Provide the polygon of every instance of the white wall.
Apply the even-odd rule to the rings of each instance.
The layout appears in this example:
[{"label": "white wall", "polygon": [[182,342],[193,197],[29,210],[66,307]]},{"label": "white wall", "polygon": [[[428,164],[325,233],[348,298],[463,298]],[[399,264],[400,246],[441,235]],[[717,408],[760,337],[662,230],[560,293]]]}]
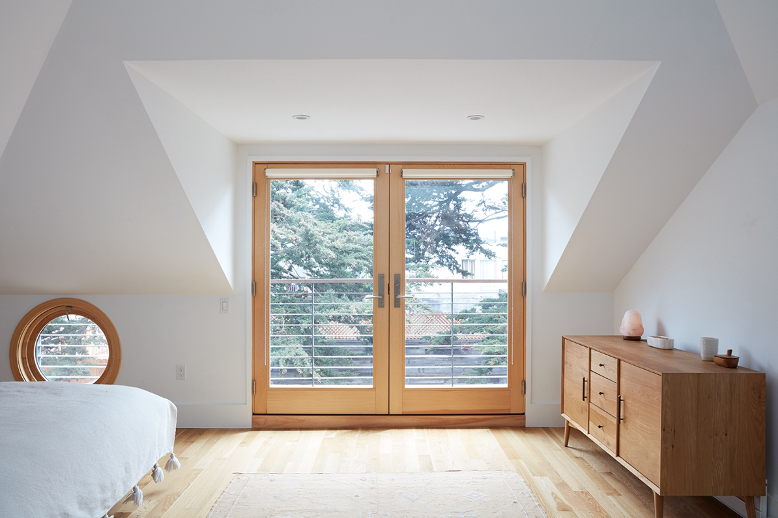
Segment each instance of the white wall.
[{"label": "white wall", "polygon": [[543,146],[545,191],[544,196],[543,230],[545,235],[544,246],[544,285],[550,291],[566,291],[565,289],[555,290],[549,281],[570,239],[643,97],[659,65],[657,64],[591,112],[548,142]]},{"label": "white wall", "polygon": [[[361,2],[353,0],[292,3],[235,1],[202,3],[195,8],[183,0],[102,2],[82,0],[73,3],[25,105],[0,162],[0,280],[7,295],[0,297],[0,356],[6,355],[13,329],[23,314],[50,294],[80,296],[101,306],[119,327],[126,359],[118,381],[154,390],[183,407],[181,425],[248,425],[250,372],[249,312],[250,250],[249,155],[309,158],[452,160],[529,157],[528,423],[558,422],[561,334],[611,333],[615,311],[612,293],[543,294],[543,178],[541,149],[518,146],[242,146],[237,153],[235,227],[221,229],[232,237],[234,272],[222,267],[213,250],[225,248],[206,239],[201,210],[191,188],[183,185],[129,77],[124,63],[129,60],[259,59],[511,59],[638,60],[662,63],[624,137],[613,157],[621,159],[611,176],[609,191],[597,202],[603,209],[586,226],[609,238],[620,233],[603,231],[598,223],[620,209],[609,200],[635,174],[677,201],[693,186],[755,103],[714,4],[708,1],[632,3],[626,8],[614,0],[584,5],[574,0],[554,2],[455,2]],[[72,239],[51,233],[51,222],[65,219],[91,237],[90,248],[72,246]],[[664,220],[659,216],[627,247],[615,247],[639,255]],[[587,238],[578,248],[601,263],[602,245]],[[218,314],[218,297],[231,293],[225,273],[233,284],[230,316]],[[402,29],[404,38],[382,37],[374,21]],[[181,383],[174,380],[174,364],[186,362],[190,378]],[[100,204],[63,204],[57,200],[81,197],[85,191]],[[12,379],[6,362],[0,362],[0,380]],[[57,238],[54,248],[33,235]],[[655,167],[669,156],[673,159],[664,167]],[[48,210],[32,210],[36,203]]]},{"label": "white wall", "polygon": [[[114,324],[120,337],[122,349],[122,364],[116,384],[140,387],[170,399],[179,407],[179,424],[183,426],[210,426],[225,427],[246,426],[250,419],[247,395],[246,359],[243,302],[236,297],[230,297],[230,314],[220,314],[219,296],[80,296],[104,311]],[[53,297],[41,296],[0,296],[0,337],[3,357],[8,358],[8,348],[13,330],[24,314],[38,304]],[[0,362],[0,382],[13,380],[8,361]],[[186,381],[175,381],[175,364],[186,364]]]},{"label": "white wall", "polygon": [[[237,202],[235,218],[237,228],[235,242],[236,270],[235,295],[230,297],[230,314],[219,313],[219,296],[151,296],[129,295],[92,296],[74,295],[97,305],[111,318],[118,330],[122,343],[123,362],[117,383],[140,387],[171,399],[179,408],[179,426],[249,427],[251,412],[250,392],[251,368],[250,313],[251,237],[250,163],[252,159],[273,160],[330,160],[499,161],[528,160],[528,227],[527,382],[527,422],[529,426],[561,425],[560,409],[561,334],[607,334],[611,330],[613,309],[612,294],[585,294],[543,293],[542,260],[542,154],[539,146],[481,145],[276,145],[239,145],[236,176]],[[8,296],[0,296],[0,357],[8,357],[8,348],[14,328],[28,310],[52,296]],[[187,365],[187,381],[175,381],[175,366],[179,362]],[[13,380],[8,362],[0,362],[0,382]]]},{"label": "white wall", "polygon": [[134,68],[131,63],[126,63],[126,68],[169,159],[216,256],[229,283],[234,285],[234,256],[236,232],[234,232],[235,197],[236,145],[176,99],[149,80]]},{"label": "white wall", "polygon": [[[250,298],[251,218],[250,185],[243,162],[231,174],[230,183],[237,193],[228,216],[234,223],[231,239],[235,265],[233,294],[203,295],[97,295],[69,294],[22,296],[18,295],[0,295],[0,358],[8,358],[12,333],[23,316],[36,305],[51,298],[72,296],[86,300],[98,306],[112,320],[120,337],[122,352],[122,364],[116,383],[145,389],[172,400],[178,407],[178,426],[183,427],[249,427],[251,422],[250,375],[251,362],[250,341]],[[13,381],[13,376],[8,361],[0,361],[0,381]],[[175,380],[175,364],[186,364],[186,381]],[[220,313],[220,298],[229,298],[229,314]]]},{"label": "white wall", "polygon": [[543,171],[543,158],[540,146],[500,145],[348,145],[265,144],[239,146],[238,154],[245,162],[245,182],[250,182],[250,160],[371,161],[516,161],[527,161],[528,196],[527,201],[527,276],[528,281],[526,376],[527,382],[526,417],[528,426],[561,426],[563,422],[560,415],[561,385],[561,335],[566,334],[610,334],[612,325],[613,293],[543,293],[544,280],[543,273],[543,200],[548,197],[544,194]]},{"label": "white wall", "polygon": [[778,415],[778,343],[774,337],[778,296],[778,275],[775,270],[778,253],[778,145],[778,100],[773,100],[757,109],[709,170],[614,292],[614,333],[624,312],[631,308],[642,312],[646,335],[660,334],[673,337],[678,348],[699,353],[699,337],[704,336],[719,337],[721,350],[732,348],[743,366],[767,373],[767,477],[771,482],[769,491],[775,498],[778,481],[778,437],[775,433]]}]

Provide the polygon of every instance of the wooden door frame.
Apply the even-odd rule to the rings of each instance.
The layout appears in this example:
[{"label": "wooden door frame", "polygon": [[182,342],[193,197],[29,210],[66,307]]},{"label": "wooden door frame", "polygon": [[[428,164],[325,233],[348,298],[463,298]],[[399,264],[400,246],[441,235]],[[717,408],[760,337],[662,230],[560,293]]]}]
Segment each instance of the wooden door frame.
[{"label": "wooden door frame", "polygon": [[[508,332],[510,339],[508,374],[508,386],[504,388],[405,388],[405,344],[394,344],[390,349],[390,391],[389,414],[422,414],[426,415],[445,414],[523,414],[525,410],[525,396],[520,389],[526,377],[525,322],[526,315],[523,288],[526,277],[526,208],[525,199],[526,163],[431,163],[404,162],[390,164],[391,177],[390,196],[393,200],[406,198],[401,172],[403,167],[435,169],[501,169],[512,168],[514,172],[508,195],[509,211],[509,277]],[[399,273],[401,277],[401,286],[405,286],[405,250],[403,245],[405,237],[405,217],[404,204],[392,203],[390,211],[390,240],[393,245],[390,249],[390,270],[393,275]],[[393,316],[390,320],[390,340],[404,340],[405,313],[404,298],[400,308],[389,308]],[[441,177],[440,179],[462,179]]]},{"label": "wooden door frame", "polygon": [[[252,205],[252,275],[255,285],[252,301],[252,330],[253,414],[344,414],[343,408],[348,408],[348,414],[386,414],[388,410],[388,307],[379,310],[374,300],[373,329],[385,329],[373,336],[373,387],[269,387],[269,380],[269,279],[270,251],[269,247],[270,219],[256,208],[261,199],[263,208],[268,208],[270,194],[269,179],[265,177],[264,170],[270,166],[275,169],[309,167],[322,168],[376,168],[379,172],[375,179],[374,206],[379,208],[388,204],[388,174],[381,174],[388,166],[378,163],[321,163],[299,162],[267,163],[253,162],[254,201]],[[374,273],[388,272],[388,210],[374,210]],[[263,254],[257,253],[259,242],[264,243]]]},{"label": "wooden door frame", "polygon": [[[482,420],[491,417],[505,424],[505,418],[518,426],[523,426],[526,398],[521,388],[526,378],[526,297],[522,289],[526,280],[526,205],[524,197],[526,181],[526,163],[493,163],[451,162],[434,164],[429,162],[382,163],[378,162],[253,162],[252,171],[256,192],[252,205],[252,278],[256,284],[252,301],[252,342],[253,414],[267,426],[271,413],[287,417],[305,412],[305,408],[288,399],[276,399],[268,381],[269,346],[266,335],[267,326],[268,282],[269,248],[265,246],[264,255],[257,254],[257,240],[267,243],[270,221],[257,211],[258,200],[265,200],[264,207],[269,203],[268,181],[264,175],[264,167],[378,167],[379,173],[376,180],[375,203],[379,203],[379,197],[405,195],[396,191],[402,182],[389,183],[393,173],[398,175],[402,165],[432,168],[514,168],[515,174],[509,194],[511,220],[509,243],[510,272],[509,329],[511,344],[508,389],[490,389],[499,393],[494,403],[490,403],[478,417]],[[374,336],[374,388],[370,389],[346,388],[293,389],[299,395],[313,396],[317,414],[339,414],[333,407],[343,392],[352,397],[369,389],[373,396],[359,395],[358,410],[349,414],[364,414],[372,422],[383,423],[382,417],[394,414],[455,414],[467,406],[461,389],[424,389],[441,391],[437,394],[438,408],[413,407],[413,398],[407,398],[404,411],[402,398],[390,399],[390,391],[397,389],[399,376],[395,373],[402,368],[402,387],[397,395],[409,390],[404,388],[404,347],[391,348],[384,337],[387,354],[377,354]],[[389,233],[390,223],[404,217],[404,207],[397,203],[382,215],[375,211],[376,256],[374,273],[386,272],[389,279],[390,264],[403,264],[400,270],[404,282],[404,250],[394,247],[386,253],[391,237]],[[467,415],[459,414],[442,421],[456,423],[466,422]],[[385,325],[389,310],[374,312],[374,317]],[[375,375],[381,369],[390,374],[382,384]],[[405,332],[397,335],[397,329],[388,333],[395,340]],[[398,322],[404,327],[404,317],[393,321]],[[511,417],[521,416],[520,420]]]}]

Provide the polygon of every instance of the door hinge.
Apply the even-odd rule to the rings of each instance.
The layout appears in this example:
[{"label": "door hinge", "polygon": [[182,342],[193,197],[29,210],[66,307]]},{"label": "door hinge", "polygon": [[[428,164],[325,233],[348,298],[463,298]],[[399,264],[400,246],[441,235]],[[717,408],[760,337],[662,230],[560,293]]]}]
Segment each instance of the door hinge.
[{"label": "door hinge", "polygon": [[522,183],[522,198],[526,198],[526,183]]},{"label": "door hinge", "polygon": [[256,395],[256,380],[252,380],[252,395]]},{"label": "door hinge", "polygon": [[253,182],[252,187],[252,191],[253,197],[256,197],[257,195],[257,183],[255,182]]},{"label": "door hinge", "polygon": [[252,280],[251,289],[252,296],[256,296],[256,282]]},{"label": "door hinge", "polygon": [[523,281],[522,284],[522,296],[525,297],[526,297],[526,281]]},{"label": "door hinge", "polygon": [[522,380],[521,385],[521,393],[522,395],[526,395],[526,380]]}]

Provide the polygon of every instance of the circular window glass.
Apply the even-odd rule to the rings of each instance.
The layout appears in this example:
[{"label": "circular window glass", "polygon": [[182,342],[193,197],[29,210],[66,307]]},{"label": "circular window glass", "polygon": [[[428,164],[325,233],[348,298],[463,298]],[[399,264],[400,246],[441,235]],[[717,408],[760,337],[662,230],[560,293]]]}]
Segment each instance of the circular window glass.
[{"label": "circular window glass", "polygon": [[116,380],[121,362],[121,349],[118,334],[110,319],[97,307],[83,300],[71,298],[64,298],[46,301],[32,309],[19,323],[13,335],[10,350],[11,368],[15,378],[20,381],[45,381],[110,384]]},{"label": "circular window glass", "polygon": [[41,373],[46,380],[76,383],[93,383],[101,377],[107,365],[110,353],[105,333],[95,322],[84,316],[70,313],[53,319],[44,326],[36,340],[35,361]]}]

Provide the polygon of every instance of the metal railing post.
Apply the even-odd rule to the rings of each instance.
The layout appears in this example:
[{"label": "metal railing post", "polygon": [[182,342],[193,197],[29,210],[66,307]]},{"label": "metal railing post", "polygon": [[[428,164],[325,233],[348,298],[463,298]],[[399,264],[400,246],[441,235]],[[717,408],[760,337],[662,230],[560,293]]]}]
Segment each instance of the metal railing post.
[{"label": "metal railing post", "polygon": [[315,385],[315,287],[313,283],[310,284],[311,294],[311,362],[311,371],[312,387],[316,386]]},{"label": "metal railing post", "polygon": [[450,290],[451,312],[450,316],[451,320],[450,329],[450,351],[451,373],[451,386],[454,387],[454,341],[455,337],[454,326],[454,283],[450,281]]}]

